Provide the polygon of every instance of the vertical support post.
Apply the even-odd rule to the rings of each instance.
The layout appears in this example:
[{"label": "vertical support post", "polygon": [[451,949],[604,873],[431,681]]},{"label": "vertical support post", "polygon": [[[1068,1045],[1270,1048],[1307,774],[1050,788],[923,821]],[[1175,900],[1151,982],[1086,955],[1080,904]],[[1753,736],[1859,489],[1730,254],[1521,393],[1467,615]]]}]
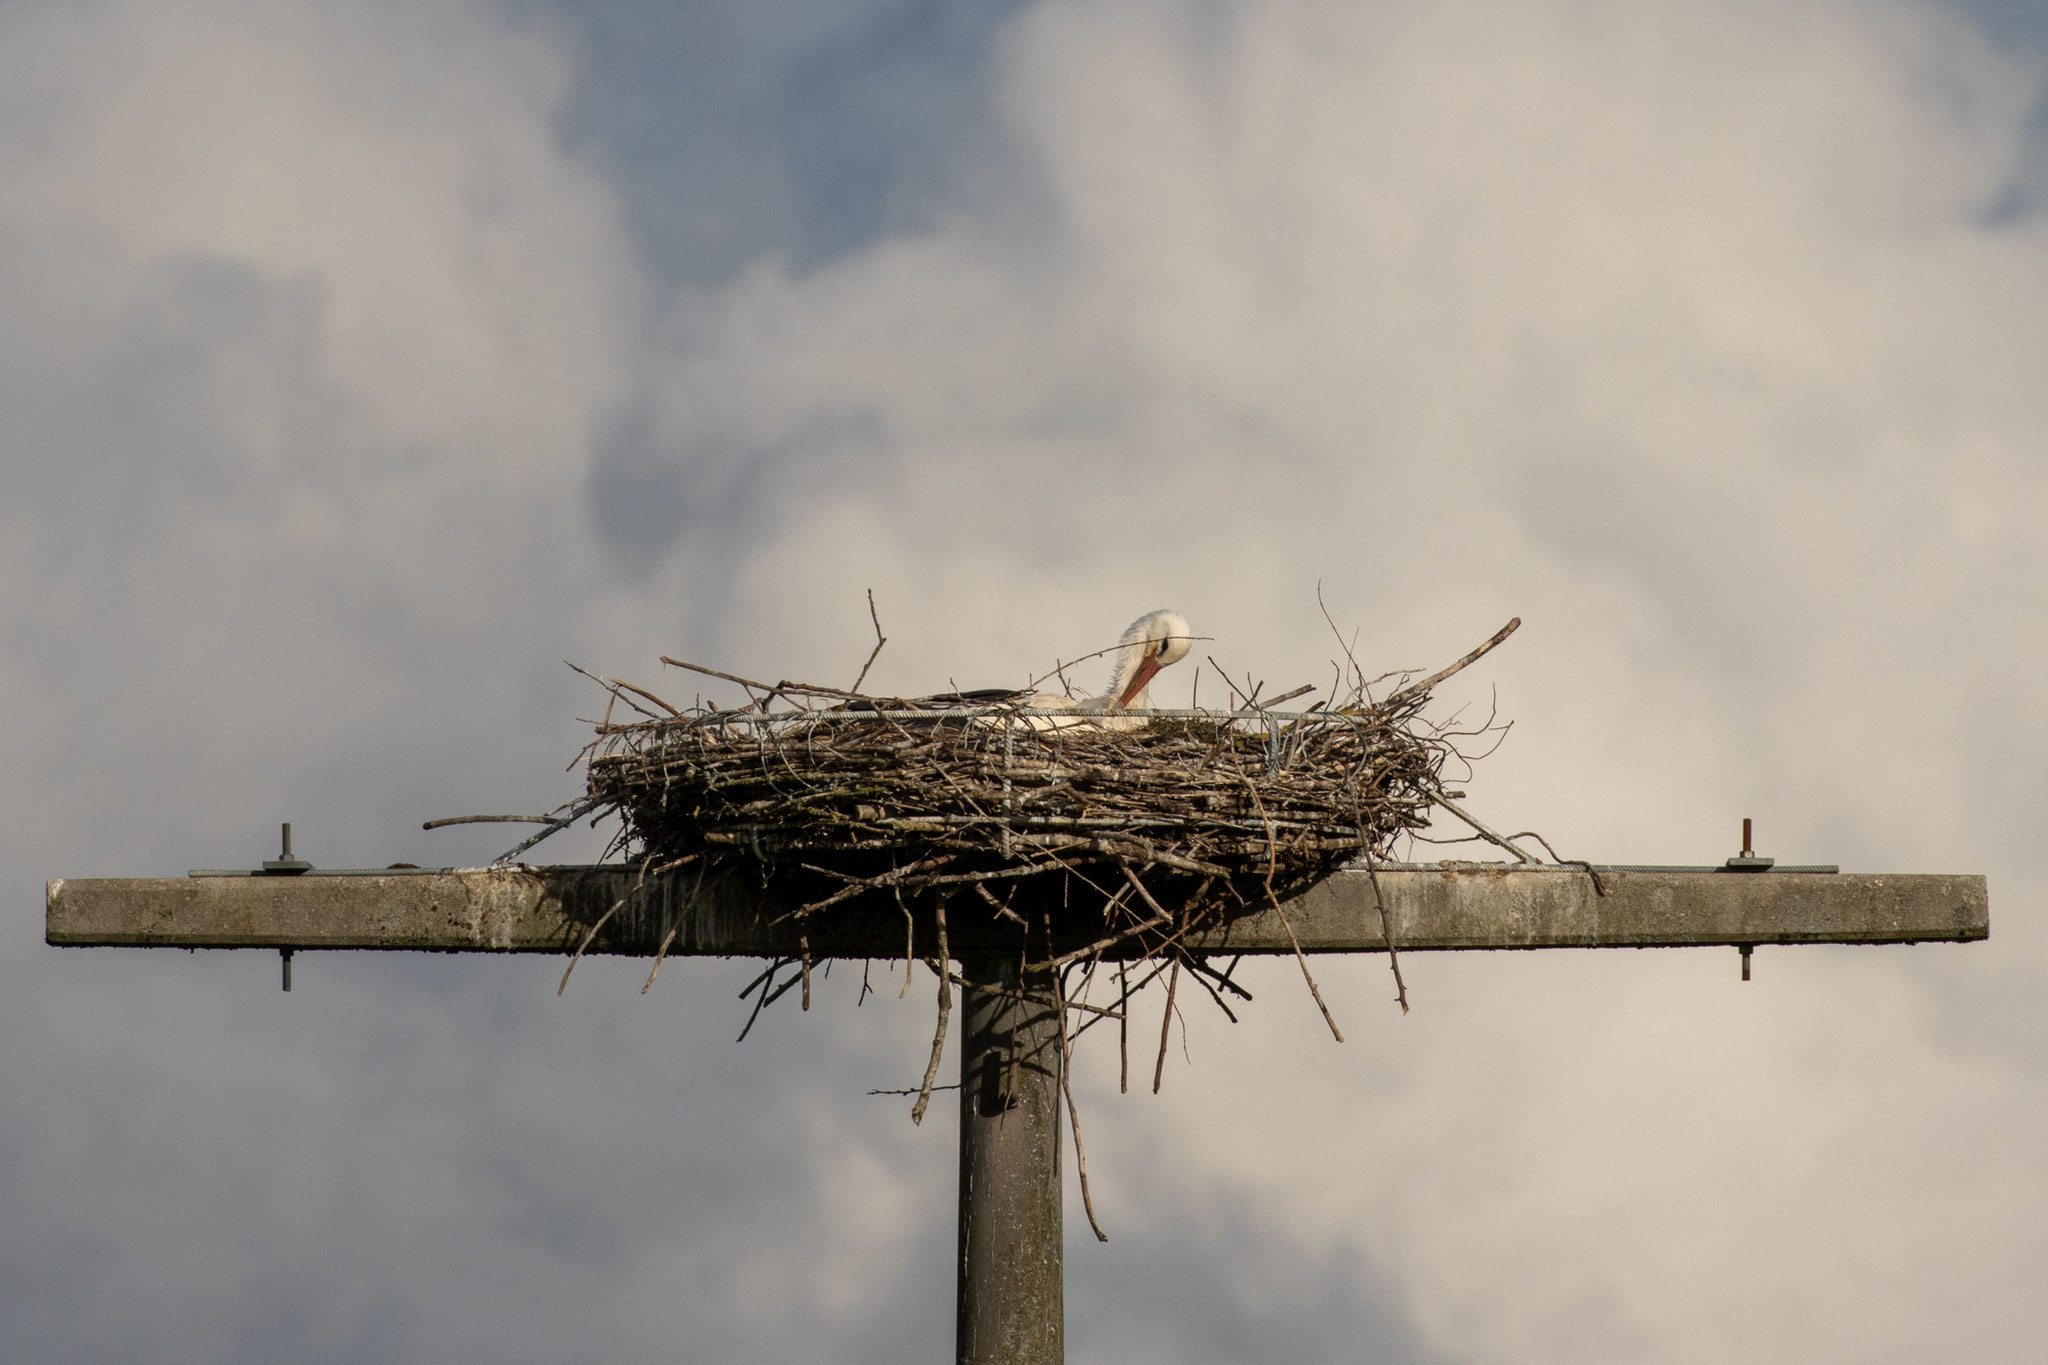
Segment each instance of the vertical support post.
[{"label": "vertical support post", "polygon": [[963,960],[963,976],[957,1350],[958,1365],[1059,1365],[1063,1362],[1062,1195],[1060,1164],[1060,1033],[1052,981],[1037,977],[1019,980],[1017,960]]}]

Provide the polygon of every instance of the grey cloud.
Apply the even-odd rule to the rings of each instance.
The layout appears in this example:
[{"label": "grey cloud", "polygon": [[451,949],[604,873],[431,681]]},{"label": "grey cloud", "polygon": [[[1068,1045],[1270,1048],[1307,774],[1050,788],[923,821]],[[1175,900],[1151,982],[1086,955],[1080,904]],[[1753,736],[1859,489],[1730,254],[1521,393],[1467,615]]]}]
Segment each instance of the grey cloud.
[{"label": "grey cloud", "polygon": [[1315,1362],[1421,1365],[1443,1359],[1423,1346],[1375,1272],[1348,1248],[1319,1255],[1296,1244],[1240,1191],[1212,1190],[1194,1204],[1181,1197],[1173,1182],[1122,1170],[1108,1178],[1131,1185],[1122,1197],[1148,1209],[1134,1231],[1118,1225],[1107,1245],[1072,1240],[1068,1248],[1069,1358],[1079,1362],[1179,1362],[1183,1365],[1218,1365],[1253,1360],[1309,1365]]},{"label": "grey cloud", "polygon": [[743,559],[747,544],[772,530],[778,516],[797,514],[815,498],[865,480],[887,482],[886,438],[875,413],[819,413],[779,439],[690,431],[687,416],[679,419],[660,412],[653,399],[645,399],[604,423],[594,444],[587,494],[597,534],[626,569],[644,571],[680,542],[691,547],[691,562],[710,572],[715,561]]},{"label": "grey cloud", "polygon": [[816,269],[889,233],[930,227],[964,155],[1001,158],[1000,132],[985,95],[1005,22],[1023,8],[1014,0],[948,5],[919,0],[868,0],[856,5],[785,6],[769,11],[721,11],[619,0],[601,5],[534,8],[575,34],[584,70],[565,112],[565,135],[611,172],[645,255],[664,279],[721,283],[764,254],[783,254],[801,270]]},{"label": "grey cloud", "polygon": [[[947,1168],[945,1135],[914,1134],[895,1107],[862,1096],[861,1073],[884,1080],[873,1043],[827,1058],[808,1029],[779,1026],[735,1049],[730,966],[674,963],[664,996],[638,1001],[639,966],[599,963],[557,1003],[551,965],[534,960],[418,965],[304,955],[292,996],[276,991],[274,963],[243,956],[181,957],[175,969],[114,954],[68,955],[33,993],[46,1022],[29,1033],[10,1069],[39,1104],[9,1106],[5,1123],[20,1193],[5,1250],[9,1349],[41,1359],[314,1359],[541,1360],[673,1350],[800,1359],[813,1341],[866,1332],[883,1360],[896,1333],[929,1330],[921,1321],[893,1322],[888,1308],[914,1266],[942,1274],[948,1255],[938,1236],[899,1264],[895,1231],[869,1246],[819,1236],[817,1209],[885,1193],[820,1187],[822,1176],[857,1180],[864,1153],[899,1187],[891,1227],[942,1229]],[[87,990],[128,988],[114,1017],[87,1027],[49,986]],[[865,1291],[852,1302],[833,1301],[825,1287],[848,1274]],[[890,1023],[871,1004],[851,1029]],[[636,1022],[616,1010],[629,996],[647,1007]],[[92,1086],[58,1083],[67,1071],[95,1076]],[[840,1116],[822,1133],[813,1114],[824,1107]],[[836,988],[821,1008],[847,1007]]]}]

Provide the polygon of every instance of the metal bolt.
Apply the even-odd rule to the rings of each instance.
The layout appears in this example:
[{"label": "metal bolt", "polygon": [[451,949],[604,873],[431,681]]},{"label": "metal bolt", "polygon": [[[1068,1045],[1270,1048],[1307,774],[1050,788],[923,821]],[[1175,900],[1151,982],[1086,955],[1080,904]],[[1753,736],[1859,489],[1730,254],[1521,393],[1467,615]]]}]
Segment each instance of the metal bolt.
[{"label": "metal bolt", "polygon": [[1724,865],[1724,870],[1738,872],[1766,872],[1774,865],[1775,859],[1757,856],[1753,851],[1752,830],[1752,820],[1746,816],[1742,822],[1742,853],[1728,859]]},{"label": "metal bolt", "polygon": [[265,861],[262,865],[262,871],[269,875],[300,875],[311,869],[312,863],[294,857],[292,850],[291,825],[289,821],[282,824],[282,852],[278,859]]}]

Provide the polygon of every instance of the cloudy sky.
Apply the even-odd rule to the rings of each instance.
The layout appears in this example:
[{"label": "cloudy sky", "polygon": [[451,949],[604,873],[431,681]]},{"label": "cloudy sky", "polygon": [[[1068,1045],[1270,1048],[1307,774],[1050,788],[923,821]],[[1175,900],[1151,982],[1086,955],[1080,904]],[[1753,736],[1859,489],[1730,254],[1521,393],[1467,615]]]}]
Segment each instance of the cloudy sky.
[{"label": "cloudy sky", "polygon": [[1718,861],[1753,815],[1762,852],[1860,870],[1988,872],[1994,938],[1963,948],[1763,950],[1745,986],[1733,952],[1417,956],[1404,1019],[1379,961],[1327,962],[1319,976],[1350,1041],[1333,1044],[1285,963],[1250,972],[1259,999],[1240,1026],[1195,1013],[1162,1095],[1116,1095],[1114,1049],[1081,1058],[1081,1094],[1107,1247],[1070,1213],[1068,1336],[1074,1362],[1881,1362],[2034,1360],[2048,1321],[2048,950],[2035,845],[2048,805],[2048,632],[2048,16],[2026,1],[1771,4],[851,1],[764,6],[457,0],[5,0],[0,5],[0,864],[0,1357],[51,1362],[865,1361],[944,1358],[951,1345],[954,1134],[866,1091],[916,1080],[929,992],[854,1005],[859,974],[840,967],[809,1015],[781,1008],[736,1047],[744,963],[672,963],[646,998],[634,963],[588,962],[560,1000],[548,960],[311,956],[282,995],[273,955],[60,951],[41,944],[44,881],[256,863],[292,819],[300,853],[325,866],[488,861],[501,833],[419,831],[429,817],[556,804],[594,701],[563,659],[661,686],[664,651],[751,673],[850,680],[870,644],[867,587],[892,638],[872,680],[885,690],[1017,681],[1163,605],[1189,614],[1223,660],[1284,686],[1327,675],[1317,588],[1379,666],[1440,664],[1518,613],[1524,630],[1444,702],[1500,705],[1515,730],[1469,785],[1480,811],[1602,861]]}]

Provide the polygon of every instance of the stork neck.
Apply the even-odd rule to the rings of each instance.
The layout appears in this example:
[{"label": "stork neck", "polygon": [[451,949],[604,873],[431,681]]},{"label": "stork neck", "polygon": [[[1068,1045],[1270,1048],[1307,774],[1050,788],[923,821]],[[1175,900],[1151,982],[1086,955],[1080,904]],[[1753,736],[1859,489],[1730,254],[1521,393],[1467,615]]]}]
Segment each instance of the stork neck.
[{"label": "stork neck", "polygon": [[1147,651],[1139,652],[1137,668],[1128,672],[1120,667],[1117,686],[1114,693],[1118,705],[1123,708],[1142,707],[1147,704],[1149,684],[1159,671],[1161,666],[1156,656]]}]

